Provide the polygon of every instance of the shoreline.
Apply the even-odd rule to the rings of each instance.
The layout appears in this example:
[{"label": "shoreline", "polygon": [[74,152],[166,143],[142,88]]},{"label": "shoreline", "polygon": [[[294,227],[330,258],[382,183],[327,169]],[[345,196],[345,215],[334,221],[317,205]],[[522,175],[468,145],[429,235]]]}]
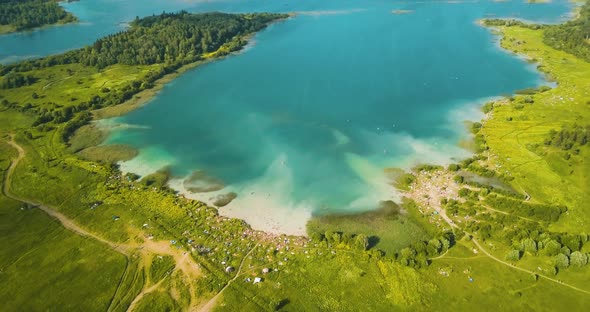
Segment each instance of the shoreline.
[{"label": "shoreline", "polygon": [[272,197],[268,191],[260,189],[241,190],[235,198],[225,205],[219,207],[212,204],[220,197],[237,191],[232,186],[228,186],[216,191],[195,193],[188,190],[184,185],[185,178],[174,178],[168,182],[168,186],[177,192],[182,196],[189,199],[199,201],[217,209],[220,216],[238,219],[245,221],[253,230],[275,235],[307,236],[306,227],[307,223],[312,219],[312,213],[311,209],[300,208],[292,209],[279,203],[280,199]]},{"label": "shoreline", "polygon": [[[306,236],[305,226],[313,217],[312,211],[308,210],[301,211],[281,209],[277,202],[256,196],[249,197],[245,192],[227,205],[222,207],[216,207],[212,204],[215,197],[233,191],[231,188],[225,188],[219,191],[212,192],[194,193],[187,190],[183,185],[184,178],[177,178],[170,181],[168,185],[184,197],[205,203],[210,206],[215,207],[221,216],[241,219],[248,223],[253,229],[273,234],[283,234],[301,236]],[[220,57],[214,56],[218,51],[204,55],[204,59],[183,66],[174,72],[157,80],[153,88],[139,92],[131,100],[116,106],[104,108],[93,112],[94,120],[116,117],[126,114],[147,104],[170,82],[187,71],[212,61],[220,60],[227,56],[241,53],[250,45],[255,34],[251,34],[243,37],[248,42],[239,50]],[[549,82],[544,72],[534,69],[540,75],[544,82]],[[487,118],[492,118],[490,114],[486,114],[479,120],[471,120],[485,122]],[[478,24],[489,29],[494,29],[483,24],[484,19],[479,19]],[[495,103],[502,101],[500,96],[491,101]],[[500,46],[500,39],[496,45],[504,51],[510,52]],[[466,149],[461,143],[457,142],[457,147]],[[526,61],[527,59],[517,54],[512,54]],[[480,109],[487,101],[477,104]],[[150,164],[142,164],[147,168]],[[473,150],[469,153],[477,154]],[[416,164],[426,163],[422,161]],[[152,168],[156,171],[160,168]],[[290,17],[295,16],[291,13]]]},{"label": "shoreline", "polygon": [[65,22],[63,20],[52,24],[47,24],[30,28],[18,30],[12,25],[0,25],[0,36],[9,35],[22,34],[27,33],[31,33],[45,29],[54,27],[58,27],[70,25],[75,24],[80,24],[80,20],[76,17],[72,15],[75,19],[73,21]]},{"label": "shoreline", "polygon": [[[173,72],[162,77],[154,81],[154,87],[143,90],[133,95],[131,99],[120,104],[91,111],[93,117],[93,121],[97,121],[110,118],[119,117],[126,114],[143,106],[149,104],[167,84],[171,82],[186,72],[211,62],[223,60],[224,58],[238,55],[243,52],[253,43],[256,32],[240,37],[247,43],[238,50],[221,56],[216,55],[221,52],[222,46],[216,51],[201,55],[201,59],[191,63],[183,65]],[[289,12],[289,17],[276,20],[268,24],[267,28],[276,23],[284,21],[296,15]]]},{"label": "shoreline", "polygon": [[[220,216],[239,219],[245,221],[253,230],[275,235],[307,236],[306,225],[312,217],[312,210],[286,209],[280,209],[277,202],[269,202],[267,196],[253,196],[249,198],[244,195],[231,201],[222,207],[215,206],[211,197],[231,192],[227,187],[219,191],[203,193],[195,193],[188,191],[183,185],[184,177],[170,179],[168,186],[183,197],[203,203],[217,210]],[[202,59],[182,66],[173,72],[162,77],[154,82],[154,87],[140,91],[129,100],[118,105],[107,107],[92,111],[92,123],[96,124],[108,119],[122,116],[149,104],[171,82],[185,73],[208,63],[222,60],[227,57],[239,55],[256,43],[254,39],[257,33],[252,33],[240,37],[247,43],[238,50],[225,55],[217,56],[222,49],[202,55]],[[128,146],[138,152],[133,159],[117,162],[122,173],[142,171],[142,178],[150,174],[146,172],[156,172],[166,165],[157,168],[141,160],[141,150]],[[109,127],[96,126],[92,130],[101,132],[104,139],[96,146],[102,146],[108,138],[109,133],[113,130]],[[296,13],[288,13],[289,17],[277,20],[269,24],[269,26],[296,16]],[[268,216],[263,219],[259,216]]]},{"label": "shoreline", "polygon": [[[62,0],[58,1],[59,6],[67,13],[66,18],[59,20],[54,23],[41,25],[30,28],[22,29],[18,30],[15,26],[10,24],[6,25],[0,25],[0,36],[7,35],[23,33],[29,33],[41,30],[46,28],[63,26],[73,24],[79,24],[80,22],[79,18],[69,11],[64,8],[61,4],[62,2],[65,3],[77,2],[80,0]],[[72,19],[68,21],[68,18]]]}]

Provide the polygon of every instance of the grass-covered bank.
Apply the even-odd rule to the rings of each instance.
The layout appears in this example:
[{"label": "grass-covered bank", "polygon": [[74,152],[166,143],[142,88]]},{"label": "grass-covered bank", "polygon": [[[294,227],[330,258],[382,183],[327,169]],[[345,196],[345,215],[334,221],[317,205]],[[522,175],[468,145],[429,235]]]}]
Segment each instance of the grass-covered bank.
[{"label": "grass-covered bank", "polygon": [[[590,63],[564,51],[557,50],[544,44],[544,34],[547,30],[516,26],[508,27],[504,26],[499,29],[503,36],[502,47],[525,56],[535,62],[540,63],[537,68],[559,83],[556,88],[528,95],[516,96],[494,104],[491,113],[493,117],[486,120],[481,130],[487,148],[491,157],[489,162],[490,166],[508,174],[515,189],[530,195],[532,201],[566,205],[570,209],[552,228],[562,230],[587,228],[590,223],[590,210],[587,203],[590,198],[587,190],[590,180],[590,150],[587,143],[590,109]],[[590,6],[586,5],[585,13]]]}]

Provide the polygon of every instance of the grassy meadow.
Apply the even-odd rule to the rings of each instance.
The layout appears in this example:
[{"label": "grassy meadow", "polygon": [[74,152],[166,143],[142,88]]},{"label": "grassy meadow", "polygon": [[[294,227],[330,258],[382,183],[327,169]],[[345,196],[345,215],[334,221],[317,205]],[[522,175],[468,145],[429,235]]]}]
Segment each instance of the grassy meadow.
[{"label": "grassy meadow", "polygon": [[[457,200],[459,207],[445,206],[453,220],[472,220],[473,235],[459,235],[465,223],[453,229],[456,239],[449,248],[438,247],[421,268],[406,266],[400,261],[412,248],[428,240],[440,234],[433,221],[442,222],[439,214],[417,204],[403,205],[403,210],[380,211],[358,215],[317,217],[307,226],[310,233],[341,232],[368,236],[366,249],[301,237],[275,236],[251,230],[243,221],[220,217],[215,209],[176,194],[158,181],[166,181],[164,174],[137,180],[120,172],[112,162],[134,156],[133,151],[123,147],[96,146],[104,137],[92,124],[80,127],[66,143],[61,135],[67,123],[54,122],[33,126],[41,112],[75,107],[97,95],[112,93],[160,69],[161,65],[139,66],[112,65],[102,69],[74,64],[52,66],[27,72],[38,80],[30,85],[2,90],[0,114],[0,168],[3,175],[20,153],[6,142],[12,140],[25,151],[9,179],[3,179],[11,196],[32,204],[42,204],[95,236],[78,236],[38,209],[0,194],[0,279],[2,310],[97,310],[182,311],[212,305],[219,311],[321,310],[326,311],[530,311],[581,310],[590,303],[586,287],[590,266],[570,267],[552,275],[554,259],[528,251],[519,256],[516,268],[503,260],[515,247],[487,233],[506,229],[480,226],[486,222],[509,228],[534,228],[538,232],[549,224],[552,231],[578,233],[590,224],[588,201],[589,149],[581,148],[576,154],[543,144],[551,131],[578,123],[585,126],[590,113],[590,64],[542,44],[542,31],[514,26],[498,28],[504,35],[502,46],[535,60],[559,84],[556,88],[529,95],[518,95],[495,103],[479,131],[488,149],[476,164],[495,170],[513,189],[529,197],[528,204],[560,204],[568,207],[556,223],[486,206],[483,187],[463,185],[465,197]],[[122,114],[153,95],[154,88],[137,93],[130,102],[93,111],[95,119]],[[480,251],[474,238],[480,240],[490,255]],[[497,193],[493,195],[505,200],[512,195]],[[590,244],[585,243],[581,251],[589,253]],[[541,276],[559,279],[565,286]],[[413,175],[406,186],[416,185]],[[176,72],[160,81],[167,82]]]},{"label": "grassy meadow", "polygon": [[560,130],[565,126],[577,124],[581,126],[586,126],[590,117],[590,64],[571,55],[544,45],[542,41],[542,30],[536,30],[520,27],[505,27],[501,29],[503,35],[502,47],[523,55],[539,64],[537,68],[559,83],[556,88],[530,96],[535,103],[524,103],[525,96],[516,96],[513,101],[497,102],[493,109],[493,117],[485,121],[481,131],[484,136],[491,156],[490,165],[499,171],[510,175],[513,179],[510,183],[517,190],[530,195],[532,201],[565,204],[569,209],[566,215],[562,216],[558,222],[551,225],[552,230],[567,231],[573,229],[587,229],[590,225],[590,194],[587,190],[590,186],[590,149],[580,148],[579,154],[567,153],[556,148],[544,146],[544,141],[552,130]]},{"label": "grassy meadow", "polygon": [[[33,207],[8,198],[0,193],[0,245],[3,251],[0,257],[0,285],[3,285],[0,297],[4,311],[44,310],[48,307],[60,307],[67,310],[104,311],[109,307],[112,296],[118,285],[126,266],[126,258],[97,242],[86,239],[68,231],[41,211]],[[10,163],[9,158],[16,157],[16,151],[4,141],[0,139],[0,170],[3,183],[5,171]]]}]

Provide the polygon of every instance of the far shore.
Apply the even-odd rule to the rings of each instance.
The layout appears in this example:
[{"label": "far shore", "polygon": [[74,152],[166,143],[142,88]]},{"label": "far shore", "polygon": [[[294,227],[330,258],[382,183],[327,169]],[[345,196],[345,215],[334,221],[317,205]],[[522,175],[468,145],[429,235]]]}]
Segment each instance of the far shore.
[{"label": "far shore", "polygon": [[[227,57],[236,55],[240,53],[251,44],[251,43],[255,33],[241,37],[247,42],[240,50],[221,56],[218,55],[219,50],[202,55],[202,59],[189,64],[184,65],[173,72],[162,77],[154,82],[154,88],[146,89],[137,93],[129,100],[121,104],[107,107],[92,111],[93,117],[94,120],[98,120],[117,117],[127,114],[147,104],[169,83],[184,73],[197,67],[211,62],[221,60]],[[271,25],[284,20],[280,19],[268,25]],[[295,16],[295,13],[290,13],[289,17]]]}]

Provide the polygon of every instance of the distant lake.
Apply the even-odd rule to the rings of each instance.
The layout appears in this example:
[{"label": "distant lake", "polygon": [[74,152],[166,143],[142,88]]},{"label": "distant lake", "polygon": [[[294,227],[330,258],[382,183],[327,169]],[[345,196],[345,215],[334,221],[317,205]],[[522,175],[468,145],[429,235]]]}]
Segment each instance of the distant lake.
[{"label": "distant lake", "polygon": [[495,2],[491,1],[417,1],[337,0],[256,1],[82,0],[64,5],[82,20],[80,24],[52,27],[29,33],[0,36],[0,59],[9,62],[25,57],[46,55],[89,44],[99,37],[125,29],[123,23],[139,16],[177,10],[243,12],[302,12],[294,18],[275,24],[258,34],[248,48],[239,54],[189,71],[166,86],[158,96],[146,106],[111,122],[138,125],[113,133],[108,142],[129,144],[141,150],[138,159],[122,165],[123,169],[146,173],[167,165],[177,177],[176,186],[187,185],[182,181],[196,170],[208,179],[222,182],[226,187],[217,193],[195,194],[204,198],[233,191],[239,195],[226,209],[255,225],[266,217],[280,229],[287,214],[374,210],[380,200],[397,198],[383,171],[387,167],[407,168],[421,162],[444,164],[471,155],[457,144],[468,137],[463,121],[480,119],[479,107],[487,99],[545,83],[534,67],[498,48],[497,38],[489,30],[478,25],[476,20],[487,17],[508,17],[547,22],[558,22],[568,17],[572,5],[565,1],[556,1],[546,4],[529,4],[524,1]]}]

